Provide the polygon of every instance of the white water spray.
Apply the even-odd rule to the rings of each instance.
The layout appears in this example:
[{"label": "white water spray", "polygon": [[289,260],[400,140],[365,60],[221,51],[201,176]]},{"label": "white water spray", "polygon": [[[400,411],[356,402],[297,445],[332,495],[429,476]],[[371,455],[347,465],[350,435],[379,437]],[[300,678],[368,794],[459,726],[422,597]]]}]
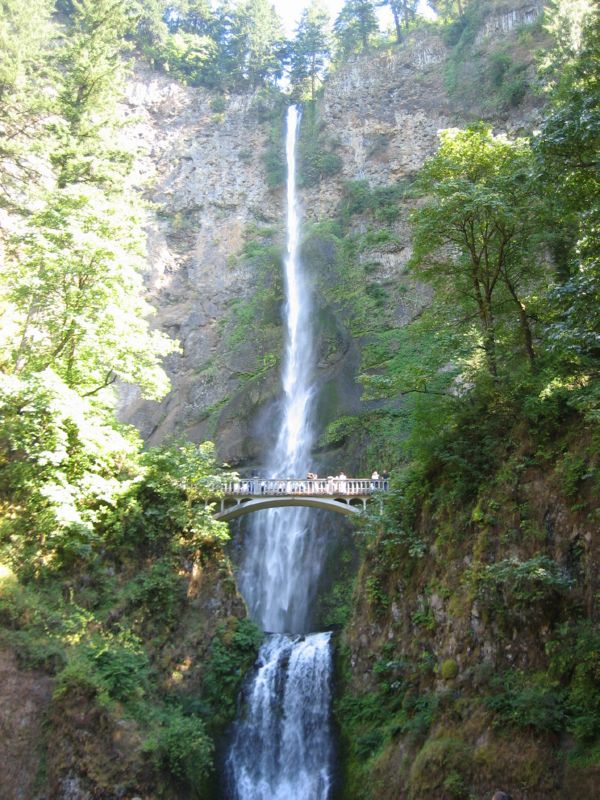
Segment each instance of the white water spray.
[{"label": "white water spray", "polygon": [[[244,555],[238,577],[240,589],[248,605],[251,615],[266,631],[281,633],[304,633],[310,627],[310,611],[316,592],[327,542],[326,537],[314,528],[315,513],[302,508],[290,509],[275,509],[254,515],[246,538]],[[276,446],[268,464],[270,474],[277,477],[304,477],[311,466],[309,460],[314,438],[311,413],[314,394],[314,345],[311,318],[313,305],[310,287],[305,279],[299,254],[300,218],[296,187],[296,144],[301,115],[295,105],[288,109],[286,145],[287,167],[287,252],[285,262],[285,286],[286,298],[285,315],[286,347],[283,374],[283,414]]]},{"label": "white water spray", "polygon": [[[316,528],[314,513],[304,507],[257,512],[246,535],[244,554],[238,577],[241,590],[253,618],[270,634],[261,647],[255,673],[248,678],[242,698],[242,707],[226,762],[227,796],[239,800],[327,800],[331,792],[332,756],[330,721],[331,650],[329,633],[304,635],[309,628],[312,602],[315,597],[326,549],[326,537]],[[296,144],[301,115],[294,105],[288,109],[286,146],[287,162],[287,254],[285,262],[285,293],[286,352],[282,380],[284,397],[282,419],[275,449],[269,463],[269,472],[276,477],[303,477],[310,468],[309,457],[314,438],[311,415],[314,392],[314,347],[311,323],[312,299],[299,257],[300,218],[296,188]]]}]

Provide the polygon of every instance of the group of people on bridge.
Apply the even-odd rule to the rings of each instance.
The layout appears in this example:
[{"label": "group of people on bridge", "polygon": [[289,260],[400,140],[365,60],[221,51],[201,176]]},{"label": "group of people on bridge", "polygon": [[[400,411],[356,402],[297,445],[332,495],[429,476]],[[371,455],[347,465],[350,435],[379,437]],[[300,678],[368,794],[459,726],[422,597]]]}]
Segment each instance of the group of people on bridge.
[{"label": "group of people on bridge", "polygon": [[360,479],[348,478],[343,471],[338,475],[320,479],[316,473],[308,472],[306,479],[289,478],[283,479],[275,478],[269,479],[258,477],[243,478],[228,484],[224,490],[227,495],[309,495],[340,495],[363,496],[372,494],[379,491],[387,491],[389,487],[389,475],[384,471],[381,475],[375,470],[370,479]]}]

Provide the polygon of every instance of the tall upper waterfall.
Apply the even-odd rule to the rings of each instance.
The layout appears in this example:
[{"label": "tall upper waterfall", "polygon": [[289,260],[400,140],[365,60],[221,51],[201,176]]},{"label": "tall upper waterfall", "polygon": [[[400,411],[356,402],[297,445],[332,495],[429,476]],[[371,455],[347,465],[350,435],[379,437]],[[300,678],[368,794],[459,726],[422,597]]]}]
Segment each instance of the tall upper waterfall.
[{"label": "tall upper waterfall", "polygon": [[[247,677],[242,697],[240,716],[235,724],[232,742],[226,761],[227,796],[239,800],[328,800],[332,781],[332,739],[330,725],[331,675],[332,671],[330,633],[309,634],[312,602],[315,596],[327,544],[308,508],[289,508],[256,513],[245,539],[245,549],[239,572],[239,585],[253,618],[270,634],[262,645],[254,672]],[[299,256],[300,217],[296,187],[296,144],[300,121],[300,111],[294,105],[288,109],[286,145],[287,163],[287,253],[285,261],[285,304],[286,348],[283,376],[283,409],[277,444],[267,466],[272,474],[282,477],[303,477],[310,468],[309,458],[314,435],[311,407],[314,394],[314,348],[311,322],[312,298]]]},{"label": "tall upper waterfall", "polygon": [[[310,626],[311,605],[316,592],[327,539],[310,525],[315,513],[307,509],[292,509],[276,509],[256,515],[252,521],[239,574],[239,584],[252,616],[269,632],[304,633]],[[313,419],[311,413],[314,394],[314,347],[311,314],[313,307],[311,290],[304,276],[299,254],[300,217],[296,186],[296,143],[300,122],[300,113],[294,105],[288,109],[286,145],[287,165],[287,252],[285,262],[285,302],[286,349],[283,376],[283,413],[276,446],[269,460],[268,469],[272,475],[280,477],[304,477],[311,466],[309,459],[314,437]]]}]

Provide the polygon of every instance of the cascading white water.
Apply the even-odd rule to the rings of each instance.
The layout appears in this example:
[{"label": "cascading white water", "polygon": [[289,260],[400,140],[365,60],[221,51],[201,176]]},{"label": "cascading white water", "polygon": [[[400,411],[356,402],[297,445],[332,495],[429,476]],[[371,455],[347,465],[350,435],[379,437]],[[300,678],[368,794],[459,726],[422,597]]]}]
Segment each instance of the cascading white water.
[{"label": "cascading white water", "polygon": [[328,797],[331,784],[331,740],[329,728],[331,666],[330,633],[320,633],[302,637],[271,635],[260,650],[257,670],[246,688],[244,699],[247,706],[246,717],[238,722],[228,762],[230,781],[235,788],[234,797],[244,800],[320,800]]},{"label": "cascading white water", "polygon": [[[227,796],[239,800],[327,800],[330,794],[332,769],[330,715],[331,651],[329,633],[308,634],[312,601],[315,596],[326,549],[326,539],[316,527],[308,509],[292,508],[257,513],[245,538],[245,550],[237,579],[252,616],[269,634],[261,648],[255,671],[247,680],[241,703],[242,713],[234,727],[233,739],[226,760]],[[311,323],[312,300],[299,257],[300,217],[296,189],[296,143],[300,120],[299,110],[294,105],[288,109],[286,147],[288,175],[287,184],[287,256],[285,262],[285,292],[286,353],[282,379],[284,398],[282,419],[275,449],[269,461],[269,472],[276,477],[303,477],[310,468],[309,458],[314,436],[311,416],[313,395],[314,347]]]},{"label": "cascading white water", "polygon": [[[311,604],[316,592],[327,539],[309,523],[316,517],[308,509],[277,509],[259,514],[252,520],[238,577],[240,589],[248,605],[251,614],[268,632],[303,633],[309,625]],[[284,398],[282,419],[276,446],[268,464],[268,472],[275,477],[304,477],[310,468],[309,456],[314,440],[312,413],[314,365],[314,346],[311,315],[313,305],[310,288],[304,276],[299,254],[300,217],[296,187],[296,143],[300,120],[299,110],[293,105],[288,110],[286,144],[287,170],[287,253],[285,261],[285,304],[286,348],[282,380]]]}]

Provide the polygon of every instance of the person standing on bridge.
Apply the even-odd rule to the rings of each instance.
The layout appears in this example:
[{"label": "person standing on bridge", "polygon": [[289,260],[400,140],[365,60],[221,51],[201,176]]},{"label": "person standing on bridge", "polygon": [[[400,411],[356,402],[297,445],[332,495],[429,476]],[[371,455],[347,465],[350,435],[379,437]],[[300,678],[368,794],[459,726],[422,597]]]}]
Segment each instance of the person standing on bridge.
[{"label": "person standing on bridge", "polygon": [[339,475],[338,491],[343,494],[345,494],[347,486],[346,485],[347,477],[343,471],[341,471]]},{"label": "person standing on bridge", "polygon": [[371,490],[373,491],[378,489],[379,487],[379,482],[380,478],[379,474],[377,470],[374,470],[371,476]]}]

